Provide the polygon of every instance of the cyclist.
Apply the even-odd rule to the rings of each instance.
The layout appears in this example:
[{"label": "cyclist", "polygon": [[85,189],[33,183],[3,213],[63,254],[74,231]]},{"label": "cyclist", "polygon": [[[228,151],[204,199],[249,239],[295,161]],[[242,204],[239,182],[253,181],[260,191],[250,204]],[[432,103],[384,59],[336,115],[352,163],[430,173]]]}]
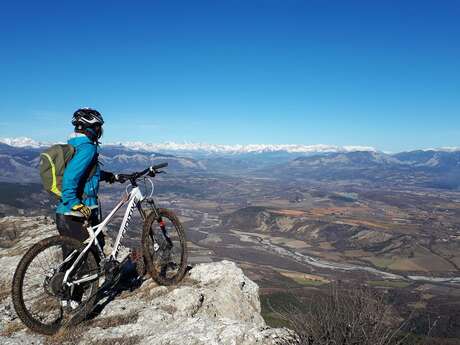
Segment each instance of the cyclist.
[{"label": "cyclist", "polygon": [[[83,227],[84,220],[87,219],[93,225],[97,224],[99,219],[98,198],[99,181],[115,182],[115,175],[110,172],[102,171],[99,166],[98,157],[98,148],[99,144],[98,139],[100,139],[103,133],[102,127],[104,123],[102,115],[96,110],[89,108],[81,108],[74,112],[72,120],[72,124],[75,128],[68,141],[75,149],[74,155],[67,165],[65,169],[62,181],[62,193],[61,198],[56,210],[56,223],[58,231],[61,235],[72,237],[80,241],[87,239],[89,235]],[[98,238],[102,248],[104,245],[104,240],[102,232]]]}]

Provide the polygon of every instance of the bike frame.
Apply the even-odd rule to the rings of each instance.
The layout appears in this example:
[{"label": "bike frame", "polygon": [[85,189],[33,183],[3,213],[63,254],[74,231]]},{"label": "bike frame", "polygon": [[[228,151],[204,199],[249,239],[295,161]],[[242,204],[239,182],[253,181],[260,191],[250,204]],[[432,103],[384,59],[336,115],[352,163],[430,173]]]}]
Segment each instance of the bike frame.
[{"label": "bike frame", "polygon": [[[71,282],[68,281],[69,276],[94,243],[101,258],[101,262],[106,262],[109,260],[116,260],[121,240],[128,229],[130,220],[134,209],[137,208],[141,215],[142,219],[145,219],[145,215],[140,203],[146,199],[137,185],[132,188],[130,192],[126,194],[102,222],[94,226],[87,226],[87,230],[89,234],[89,238],[83,242],[86,246],[69,269],[66,272],[64,276],[63,283],[71,287],[78,284],[96,279],[102,275],[100,272],[87,276]],[[118,234],[111,253],[108,257],[105,255],[97,239],[97,237],[111,220],[120,208],[127,204],[127,207],[122,222],[119,229]],[[77,251],[74,251],[65,259],[62,265],[71,260]]]}]

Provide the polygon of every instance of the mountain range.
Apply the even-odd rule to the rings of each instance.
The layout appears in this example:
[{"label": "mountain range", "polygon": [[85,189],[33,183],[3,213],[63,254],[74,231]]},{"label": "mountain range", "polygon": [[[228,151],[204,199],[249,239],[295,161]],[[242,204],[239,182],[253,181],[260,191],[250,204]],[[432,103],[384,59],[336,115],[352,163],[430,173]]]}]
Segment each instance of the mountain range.
[{"label": "mountain range", "polygon": [[[100,152],[100,157],[105,169],[117,172],[138,170],[161,161],[166,161],[171,164],[169,171],[180,174],[209,173],[267,176],[274,176],[280,178],[302,178],[320,180],[357,180],[380,181],[396,183],[401,182],[439,188],[460,188],[460,149],[452,148],[417,150],[392,154],[382,152],[370,147],[344,147],[324,145],[232,145],[182,144],[167,143],[160,144],[126,143],[102,145]],[[37,168],[40,154],[49,144],[37,142],[29,138],[0,139],[0,181],[16,181],[29,182],[38,180]]]},{"label": "mountain range", "polygon": [[[171,170],[175,172],[192,172],[204,170],[205,168],[201,162],[190,158],[152,152],[138,151],[123,147],[123,146],[108,145],[103,147],[99,157],[102,164],[102,169],[118,172],[129,172],[143,169],[151,165],[157,164],[160,162],[168,162]],[[12,146],[4,143],[0,143],[0,181],[5,182],[36,182],[39,180],[38,167],[41,152],[47,147],[46,145],[34,146]]]},{"label": "mountain range", "polygon": [[[258,153],[264,153],[283,152],[295,154],[312,154],[323,153],[346,152],[357,152],[364,151],[377,152],[378,150],[370,146],[357,146],[355,145],[343,146],[319,144],[313,145],[289,144],[253,144],[243,145],[239,144],[233,145],[198,143],[178,143],[174,142],[154,143],[146,143],[139,141],[128,142],[110,143],[107,146],[122,146],[129,149],[153,152],[171,153],[208,154],[235,154]],[[49,146],[54,143],[37,141],[31,138],[25,137],[18,137],[16,138],[0,138],[0,142],[15,147],[22,147],[37,148]],[[419,150],[425,152],[434,151],[451,152],[460,151],[460,147],[446,147],[435,149],[427,149]]]}]

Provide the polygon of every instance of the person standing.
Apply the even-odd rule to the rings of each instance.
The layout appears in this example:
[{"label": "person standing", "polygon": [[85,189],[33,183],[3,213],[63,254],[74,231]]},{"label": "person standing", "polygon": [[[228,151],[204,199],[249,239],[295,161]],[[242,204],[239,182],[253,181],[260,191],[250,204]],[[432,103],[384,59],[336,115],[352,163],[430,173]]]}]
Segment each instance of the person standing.
[{"label": "person standing", "polygon": [[[115,174],[101,170],[99,165],[98,156],[99,140],[103,133],[102,127],[104,123],[103,117],[97,110],[89,108],[81,108],[74,112],[72,119],[72,124],[74,127],[74,131],[67,142],[74,147],[75,151],[73,156],[66,166],[62,180],[62,190],[61,197],[56,210],[56,223],[59,234],[77,239],[82,242],[87,239],[89,235],[83,227],[84,221],[88,220],[91,225],[96,225],[100,217],[98,205],[98,201],[99,181],[105,181],[111,183],[115,182]],[[97,237],[102,249],[105,242],[102,233]]]}]

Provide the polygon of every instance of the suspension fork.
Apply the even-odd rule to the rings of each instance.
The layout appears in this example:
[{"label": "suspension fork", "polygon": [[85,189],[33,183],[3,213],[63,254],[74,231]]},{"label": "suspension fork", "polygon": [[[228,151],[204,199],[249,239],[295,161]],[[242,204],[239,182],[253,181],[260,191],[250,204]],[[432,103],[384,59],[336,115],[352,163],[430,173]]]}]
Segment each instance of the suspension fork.
[{"label": "suspension fork", "polygon": [[168,243],[168,245],[171,245],[172,247],[172,243],[170,238],[167,233],[166,229],[166,225],[164,221],[159,213],[157,208],[153,199],[149,199],[148,202],[148,203],[152,205],[152,209],[154,210],[156,217],[156,221],[157,221],[159,225],[161,230],[164,237]]},{"label": "suspension fork", "polygon": [[[167,239],[169,243],[170,241],[169,237],[166,234],[166,226],[156,206],[155,201],[151,198],[147,199],[146,198],[146,202],[152,207],[150,207],[154,213],[155,214],[155,218],[159,225],[162,232],[165,236]],[[138,208],[142,218],[145,220],[147,215],[146,216],[146,212],[143,209],[141,203],[138,203]],[[151,239],[154,243],[156,241],[153,239],[151,233],[150,235]]]},{"label": "suspension fork", "polygon": [[[146,202],[151,206],[150,209],[154,212],[156,220],[159,222],[162,222],[162,220],[157,207],[153,199],[149,198],[151,199],[146,199]],[[147,216],[147,215],[143,208],[141,203],[138,203],[137,206],[143,220],[145,220]]]}]

